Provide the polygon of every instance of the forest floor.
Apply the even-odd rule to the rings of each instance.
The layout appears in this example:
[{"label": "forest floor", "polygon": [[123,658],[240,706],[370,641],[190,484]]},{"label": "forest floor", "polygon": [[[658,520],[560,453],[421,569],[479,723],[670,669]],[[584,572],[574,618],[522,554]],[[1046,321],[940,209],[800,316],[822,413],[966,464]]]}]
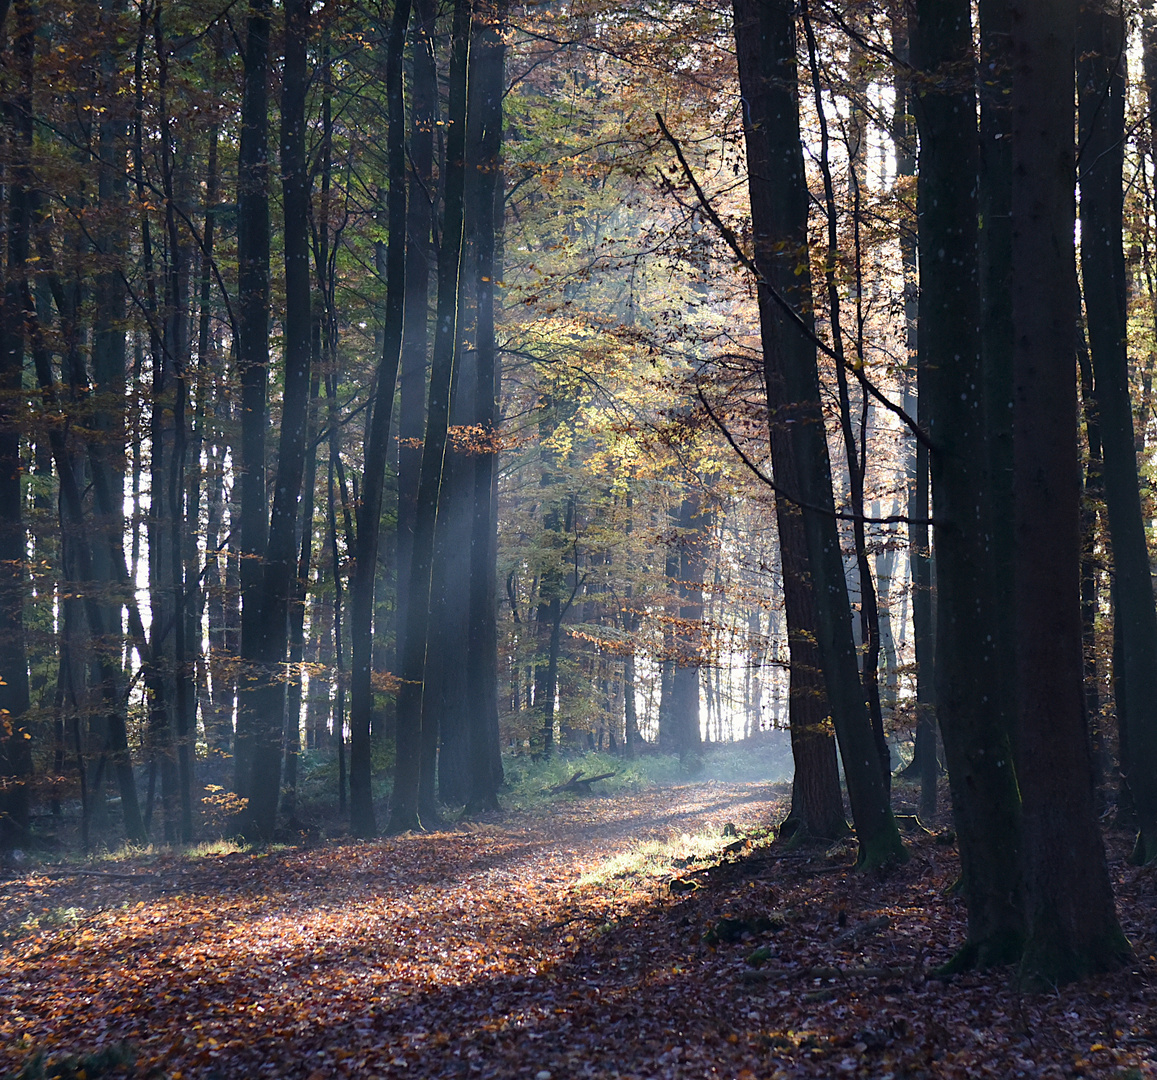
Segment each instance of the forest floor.
[{"label": "forest floor", "polygon": [[[219,854],[150,855],[99,863],[9,871],[0,877],[0,1076],[232,1078],[424,1077],[566,1078],[969,1077],[1157,1077],[1157,876],[1123,866],[1127,837],[1109,837],[1121,917],[1138,953],[1135,965],[1123,972],[1042,995],[1020,995],[1005,972],[940,980],[931,974],[963,939],[964,905],[949,893],[959,865],[946,835],[911,837],[912,860],[886,877],[853,872],[854,846],[782,855],[759,838],[785,813],[785,786],[711,782],[605,797],[561,799],[546,809],[378,841]],[[132,1068],[115,1064],[122,1044],[136,1059]]]}]

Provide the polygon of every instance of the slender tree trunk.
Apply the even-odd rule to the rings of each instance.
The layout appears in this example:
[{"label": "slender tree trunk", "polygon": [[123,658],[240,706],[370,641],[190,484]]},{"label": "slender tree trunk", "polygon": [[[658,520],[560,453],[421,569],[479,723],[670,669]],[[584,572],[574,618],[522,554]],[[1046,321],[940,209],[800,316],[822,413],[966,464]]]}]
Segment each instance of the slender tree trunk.
[{"label": "slender tree trunk", "polygon": [[407,236],[405,306],[399,387],[396,650],[395,669],[400,671],[404,654],[416,510],[421,463],[427,362],[431,247],[434,211],[433,151],[437,108],[437,72],[433,49],[435,8],[430,0],[418,0],[414,6],[413,59],[411,86],[410,189],[407,205]]},{"label": "slender tree trunk", "polygon": [[249,798],[253,749],[258,713],[252,699],[264,634],[262,602],[262,560],[268,535],[265,447],[267,412],[270,235],[268,155],[269,0],[250,0],[247,23],[237,189],[238,219],[237,353],[241,387],[240,446],[240,666],[234,758],[237,794]]},{"label": "slender tree trunk", "polygon": [[1097,818],[1081,691],[1080,542],[1073,292],[1074,248],[1073,176],[1075,167],[1073,85],[1076,0],[1012,0],[1013,110],[1013,313],[1015,353],[1016,626],[1021,779],[1024,807],[1024,881],[1027,934],[1022,965],[1022,981],[1052,985],[1126,963],[1131,951],[1118,923]]},{"label": "slender tree trunk", "polygon": [[405,653],[398,696],[395,781],[389,828],[391,834],[419,828],[418,806],[423,740],[436,739],[436,716],[422,707],[430,610],[431,567],[448,423],[460,297],[460,270],[463,229],[467,71],[471,12],[468,0],[455,0],[451,50],[449,129],[446,160],[445,209],[438,267],[438,305],[427,422],[417,503],[405,638]]},{"label": "slender tree trunk", "polygon": [[1103,482],[1117,592],[1116,618],[1121,630],[1124,684],[1129,707],[1128,759],[1125,763],[1137,815],[1138,837],[1132,860],[1142,864],[1157,858],[1157,616],[1139,488],[1127,350],[1127,280],[1123,241],[1123,176],[1125,133],[1125,27],[1123,10],[1105,0],[1090,0],[1079,9],[1077,46],[1079,99],[1081,264],[1095,395],[1103,455]]},{"label": "slender tree trunk", "polygon": [[[865,523],[864,484],[867,444],[857,446],[846,369],[846,360],[837,274],[839,254],[838,215],[829,160],[829,135],[823,100],[818,53],[812,24],[805,4],[803,8],[803,23],[806,36],[814,99],[821,132],[820,162],[827,222],[827,246],[825,262],[825,283],[828,299],[828,316],[831,327],[840,414],[840,424],[849,480],[849,506],[855,518],[852,529],[860,596],[860,626],[862,645],[861,677],[885,788],[891,792],[891,757],[884,730],[878,679],[880,636],[878,603],[868,555]],[[861,141],[857,137],[849,147],[851,159],[849,172],[857,205],[855,212],[857,231],[859,227],[859,182],[857,175],[863,166],[857,159]],[[861,318],[857,337],[861,348],[855,362],[863,364]],[[866,433],[866,422],[861,426]]]},{"label": "slender tree trunk", "polygon": [[679,599],[675,662],[671,688],[671,706],[670,719],[674,734],[674,748],[681,760],[693,763],[702,746],[700,710],[700,678],[703,608],[702,587],[705,565],[705,541],[710,529],[710,509],[703,508],[698,490],[690,489],[684,493],[680,509],[678,551],[678,587]]},{"label": "slender tree trunk", "polygon": [[469,90],[472,97],[472,121],[478,125],[476,256],[476,386],[473,421],[482,430],[484,443],[474,455],[473,506],[470,541],[469,623],[467,638],[467,678],[469,766],[468,810],[498,809],[497,791],[503,779],[498,724],[497,543],[496,493],[498,368],[495,335],[495,286],[503,271],[496,258],[495,241],[505,207],[499,202],[502,135],[502,108],[505,89],[505,51],[503,39],[506,0],[491,0],[476,11]]},{"label": "slender tree trunk", "polygon": [[304,473],[308,423],[312,326],[308,230],[310,177],[305,138],[306,58],[310,18],[309,0],[289,0],[285,5],[285,58],[282,81],[280,157],[283,201],[283,235],[286,293],[283,398],[277,464],[267,542],[263,559],[260,604],[264,620],[258,677],[252,696],[254,711],[247,828],[264,841],[273,837],[280,792],[286,693],[282,669],[287,657],[289,604],[296,570],[296,539],[297,507]]},{"label": "slender tree trunk", "polygon": [[[935,639],[933,615],[930,530],[927,524],[930,513],[929,455],[927,446],[913,437],[908,459],[908,549],[912,597],[913,642],[916,665],[916,726],[912,767],[921,782],[920,816],[930,822],[936,813],[939,767],[934,692],[934,655]],[[894,70],[895,101],[892,128],[899,182],[916,176],[915,133],[911,118],[912,90],[909,74],[910,51],[909,26],[911,16],[904,1],[896,3],[891,12],[891,36],[893,53],[899,61]],[[926,379],[919,350],[919,304],[917,222],[914,204],[900,227],[900,244],[903,278],[906,351],[908,361],[903,400],[906,413],[919,419],[920,381]]]},{"label": "slender tree trunk", "polygon": [[943,736],[962,862],[962,882],[969,909],[968,939],[952,963],[957,967],[998,965],[1016,960],[1024,938],[1019,894],[1020,810],[1010,735],[996,704],[987,698],[1000,667],[988,621],[997,608],[992,591],[992,561],[1007,554],[992,551],[992,507],[987,498],[991,472],[985,452],[984,398],[979,333],[980,297],[977,254],[976,177],[978,158],[975,94],[969,73],[974,62],[969,0],[919,0],[912,53],[923,78],[916,96],[916,114],[920,130],[920,347],[924,414],[934,447],[930,460],[936,519],[936,689],[937,715]]},{"label": "slender tree trunk", "polygon": [[31,94],[36,20],[30,3],[17,1],[12,54],[22,83],[3,104],[11,157],[7,178],[8,248],[3,303],[0,313],[0,627],[0,708],[6,723],[0,727],[0,850],[26,844],[30,819],[30,783],[32,776],[31,734],[26,726],[30,695],[24,624],[24,601],[28,586],[26,539],[23,509],[20,425],[19,421],[24,353],[25,294],[31,220],[30,157],[32,146]]},{"label": "slender tree trunk", "polygon": [[377,384],[366,450],[361,501],[359,505],[354,570],[351,585],[351,641],[352,647],[350,781],[350,822],[352,835],[367,837],[377,832],[372,799],[370,758],[373,693],[371,681],[372,617],[379,544],[384,480],[389,444],[389,430],[400,356],[405,298],[406,206],[405,115],[402,86],[402,60],[410,9],[409,0],[397,0],[386,42],[386,85],[389,115],[388,146],[388,217],[389,237],[386,272],[386,301],[382,353],[376,376]]},{"label": "slender tree trunk", "polygon": [[[794,274],[807,249],[808,196],[800,137],[794,11],[788,0],[735,0],[735,32],[743,99],[756,263],[762,278],[759,287],[765,375],[771,426],[789,422],[799,488],[793,495],[808,507],[802,514],[816,607],[816,635],[830,707],[844,763],[853,817],[860,843],[859,866],[869,868],[907,857],[890,808],[857,667],[846,582],[834,511],[829,458],[821,407],[808,274]],[[791,280],[797,285],[790,293],[796,317],[787,317],[770,291],[788,299],[778,287]]]}]

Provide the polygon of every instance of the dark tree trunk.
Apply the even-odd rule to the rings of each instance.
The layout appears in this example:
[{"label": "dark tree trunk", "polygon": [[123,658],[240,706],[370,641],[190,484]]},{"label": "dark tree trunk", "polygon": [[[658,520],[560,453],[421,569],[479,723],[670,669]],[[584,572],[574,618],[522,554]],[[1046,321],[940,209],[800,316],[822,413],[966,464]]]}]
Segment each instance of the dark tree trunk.
[{"label": "dark tree trunk", "polygon": [[237,793],[245,799],[250,795],[250,774],[258,714],[253,702],[253,680],[257,677],[264,636],[264,613],[262,609],[262,560],[268,535],[265,447],[269,361],[269,271],[270,249],[268,144],[269,0],[251,0],[247,24],[237,188],[238,218],[237,352],[241,389],[240,444],[240,578],[241,600],[240,637],[241,668],[239,677],[234,761]]},{"label": "dark tree trunk", "polygon": [[989,623],[997,608],[992,589],[993,559],[1007,554],[992,552],[993,508],[988,500],[991,472],[985,452],[984,398],[979,335],[980,298],[977,251],[976,180],[979,153],[973,82],[958,73],[973,70],[973,48],[969,0],[918,0],[912,56],[924,76],[916,96],[916,114],[921,137],[919,182],[920,316],[923,412],[934,447],[930,460],[936,523],[936,711],[944,741],[962,862],[962,882],[969,909],[968,941],[952,963],[962,967],[1004,964],[1017,959],[1024,938],[1019,894],[1020,810],[1009,731],[996,704],[987,698],[1000,667]]},{"label": "dark tree trunk", "polygon": [[678,589],[679,599],[675,662],[671,686],[670,722],[674,733],[673,748],[683,762],[693,762],[703,746],[700,713],[700,677],[703,611],[702,586],[705,567],[705,549],[710,528],[711,510],[703,507],[699,492],[692,489],[685,492],[679,513],[678,568]]},{"label": "dark tree trunk", "polygon": [[503,780],[498,723],[497,544],[497,509],[496,502],[498,363],[495,336],[495,287],[503,272],[495,251],[496,234],[502,225],[501,183],[502,109],[505,86],[505,51],[503,38],[506,0],[492,0],[477,7],[470,65],[471,118],[478,127],[476,250],[476,381],[473,423],[481,430],[483,444],[475,450],[473,483],[473,515],[470,538],[469,623],[466,679],[468,708],[469,781],[467,807],[471,812],[498,808],[497,791]]},{"label": "dark tree trunk", "polygon": [[1012,0],[1013,81],[1013,317],[1015,336],[1016,641],[1027,936],[1022,964],[1022,980],[1050,985],[1121,965],[1131,954],[1118,923],[1095,808],[1092,772],[1081,694],[1080,539],[1075,356],[1073,346],[1074,207],[1073,180],[1075,161],[1073,87],[1076,0]]},{"label": "dark tree trunk", "polygon": [[1009,41],[1011,16],[1007,0],[980,0],[980,64],[985,76],[978,80],[980,110],[978,210],[978,269],[981,293],[980,349],[984,394],[984,421],[989,470],[991,546],[988,624],[994,648],[986,707],[1007,732],[1015,732],[1016,700],[1013,559],[1008,556],[1014,545],[1013,512],[1013,337],[1011,303],[1011,214],[1012,152],[1010,99],[1012,74]]},{"label": "dark tree trunk", "polygon": [[31,738],[26,726],[30,695],[24,624],[24,600],[28,585],[25,523],[23,510],[20,415],[24,350],[25,294],[31,220],[30,157],[32,146],[31,82],[35,44],[35,19],[29,3],[17,2],[12,55],[22,83],[3,104],[11,157],[7,178],[8,249],[2,311],[0,315],[0,628],[0,704],[6,724],[0,725],[0,850],[26,844],[30,820]]},{"label": "dark tree trunk", "polygon": [[402,60],[410,9],[409,0],[397,0],[386,41],[386,86],[389,115],[388,142],[388,220],[389,236],[386,271],[386,305],[382,343],[382,353],[376,376],[376,391],[365,456],[362,491],[358,511],[357,536],[351,592],[350,626],[352,650],[350,776],[350,822],[352,835],[366,837],[377,833],[371,790],[371,720],[373,697],[371,680],[372,622],[381,521],[383,490],[389,444],[389,431],[400,355],[405,294],[406,206],[405,115],[402,90]]},{"label": "dark tree trunk", "polygon": [[389,828],[391,834],[420,827],[418,808],[424,741],[436,740],[437,716],[423,707],[426,653],[430,614],[432,557],[446,443],[460,298],[460,271],[463,230],[467,71],[471,14],[469,0],[455,0],[452,37],[444,216],[438,266],[438,304],[427,421],[417,504],[405,636],[405,647],[398,698],[395,781]]},{"label": "dark tree trunk", "polygon": [[1157,858],[1157,616],[1139,488],[1127,350],[1127,280],[1123,241],[1123,178],[1125,131],[1125,22],[1119,4],[1090,0],[1079,9],[1077,43],[1079,96],[1081,267],[1095,394],[1103,457],[1103,482],[1117,592],[1116,619],[1121,631],[1123,670],[1119,673],[1129,704],[1128,760],[1124,762],[1134,800],[1139,835],[1132,859],[1141,864]]},{"label": "dark tree trunk", "polygon": [[399,390],[399,421],[397,543],[396,669],[400,671],[404,655],[417,498],[421,463],[427,361],[431,246],[434,211],[433,153],[437,106],[437,72],[433,49],[435,7],[430,0],[418,0],[414,6],[413,69],[411,84],[410,190],[407,205],[407,235],[405,305]]},{"label": "dark tree trunk", "polygon": [[[869,561],[864,516],[864,482],[868,449],[866,444],[857,446],[848,384],[837,267],[839,257],[838,214],[829,160],[829,140],[826,113],[824,107],[817,48],[812,24],[805,4],[803,8],[803,23],[807,40],[814,99],[821,135],[820,169],[823,182],[827,240],[825,279],[832,338],[841,430],[849,481],[849,506],[853,515],[852,530],[860,597],[860,627],[863,657],[859,667],[885,790],[891,792],[891,757],[884,730],[878,679],[880,636],[878,600]],[[859,200],[859,175],[863,165],[858,160],[859,138],[848,146],[853,158],[849,170],[855,202]],[[855,362],[863,364],[863,322],[861,317],[857,336],[860,348]],[[867,434],[866,413],[861,428]]]},{"label": "dark tree trunk", "polygon": [[245,829],[259,839],[270,840],[275,829],[280,789],[287,685],[281,675],[287,657],[289,608],[296,571],[297,512],[305,464],[309,406],[311,338],[309,243],[309,177],[305,143],[306,52],[309,32],[309,5],[307,0],[291,0],[285,6],[285,58],[282,82],[280,158],[283,202],[283,232],[286,296],[284,351],[284,385],[276,477],[257,600],[262,618],[258,664],[245,707],[251,710],[248,797]]},{"label": "dark tree trunk", "polygon": [[311,375],[309,417],[306,439],[308,453],[306,458],[299,528],[299,544],[294,592],[290,613],[289,650],[289,680],[286,693],[286,738],[283,810],[289,821],[296,821],[298,775],[302,744],[301,738],[303,689],[303,662],[305,650],[304,624],[313,547],[317,457],[317,411],[319,406],[320,378],[317,365],[320,342],[315,321],[311,328]]},{"label": "dark tree trunk", "polygon": [[[762,279],[759,288],[767,391],[771,426],[790,422],[799,489],[791,494],[807,507],[802,514],[816,607],[816,635],[829,702],[843,759],[853,816],[860,843],[859,866],[868,868],[907,857],[890,808],[857,666],[845,576],[834,511],[829,458],[821,405],[808,276],[793,273],[807,249],[808,196],[800,136],[794,10],[788,0],[735,0],[735,32],[743,99],[756,260]],[[796,281],[794,315],[788,317],[770,291],[789,274]]]},{"label": "dark tree trunk", "polygon": [[[908,456],[908,527],[914,649],[917,668],[916,723],[912,769],[921,782],[920,816],[930,822],[936,813],[939,766],[934,696],[934,634],[930,530],[927,523],[930,509],[929,447],[913,437]],[[911,15],[902,1],[894,6],[891,13],[892,51],[899,62],[894,71],[895,100],[892,125],[898,179],[916,176],[915,132],[911,118],[912,90],[909,74],[910,51],[909,26]],[[900,244],[904,291],[905,343],[908,363],[904,392],[904,409],[910,416],[918,417],[922,363],[919,351],[917,220],[913,205],[900,226]]]}]

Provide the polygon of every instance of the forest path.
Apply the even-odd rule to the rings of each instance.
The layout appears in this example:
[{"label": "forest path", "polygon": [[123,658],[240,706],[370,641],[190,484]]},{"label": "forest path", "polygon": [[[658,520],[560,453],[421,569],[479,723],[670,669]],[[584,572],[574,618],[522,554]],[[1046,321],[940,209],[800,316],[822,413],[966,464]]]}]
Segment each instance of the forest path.
[{"label": "forest path", "polygon": [[[931,974],[963,940],[965,912],[950,887],[960,872],[950,835],[911,837],[911,860],[885,877],[853,872],[854,847],[781,854],[761,845],[715,859],[726,821],[743,833],[780,819],[787,788],[745,783],[707,783],[553,803],[538,810],[397,838],[205,857],[161,856],[105,864],[87,876],[54,876],[42,870],[0,880],[0,1076],[13,1074],[41,1047],[58,1066],[63,1052],[92,1052],[127,1040],[136,1047],[136,1072],[85,1067],[86,1080],[115,1076],[218,1080],[402,1077],[528,1080],[784,1080],[788,1078],[1157,1077],[1157,872],[1125,866],[1129,836],[1108,834],[1120,915],[1137,953],[1132,967],[1044,995],[1018,995],[1004,970],[941,981]],[[671,876],[694,878],[700,888],[672,895]]]},{"label": "forest path", "polygon": [[[423,834],[266,853],[131,860],[76,877],[37,873],[0,881],[0,934],[10,938],[0,955],[0,1071],[27,1058],[30,1048],[88,1053],[122,1039],[136,1045],[140,1072],[176,1077],[439,1075],[535,1075],[536,1023],[555,1014],[559,996],[587,993],[586,979],[560,975],[599,926],[610,925],[665,891],[666,875],[630,874],[620,881],[597,873],[605,861],[650,841],[721,833],[727,821],[742,831],[773,823],[784,811],[784,791],[764,784],[707,782],[606,797],[565,799],[531,813],[514,813]],[[487,1039],[500,1033],[517,1060],[504,1053],[488,1064]]]}]

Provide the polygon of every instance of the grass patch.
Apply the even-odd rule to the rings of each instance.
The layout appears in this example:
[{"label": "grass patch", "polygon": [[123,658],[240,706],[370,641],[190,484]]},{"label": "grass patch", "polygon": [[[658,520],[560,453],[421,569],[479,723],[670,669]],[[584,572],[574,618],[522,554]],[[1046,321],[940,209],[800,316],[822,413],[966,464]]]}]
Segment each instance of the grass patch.
[{"label": "grass patch", "polygon": [[673,835],[665,840],[652,839],[638,842],[628,849],[609,858],[594,870],[579,879],[576,885],[604,885],[614,882],[654,882],[667,880],[679,871],[698,865],[706,865],[717,860],[725,846],[733,841],[733,837],[724,836],[716,829],[706,829],[697,833]]},{"label": "grass patch", "polygon": [[791,778],[793,765],[787,732],[773,732],[759,739],[741,743],[707,747],[700,757],[682,762],[677,756],[648,753],[630,760],[606,753],[560,754],[545,760],[536,760],[527,755],[504,757],[505,785],[501,800],[512,809],[532,809],[547,801],[571,796],[550,793],[551,789],[566,782],[579,770],[588,776],[614,771],[615,776],[595,785],[593,793],[616,794],[684,783],[714,780],[724,782],[777,782]]}]

